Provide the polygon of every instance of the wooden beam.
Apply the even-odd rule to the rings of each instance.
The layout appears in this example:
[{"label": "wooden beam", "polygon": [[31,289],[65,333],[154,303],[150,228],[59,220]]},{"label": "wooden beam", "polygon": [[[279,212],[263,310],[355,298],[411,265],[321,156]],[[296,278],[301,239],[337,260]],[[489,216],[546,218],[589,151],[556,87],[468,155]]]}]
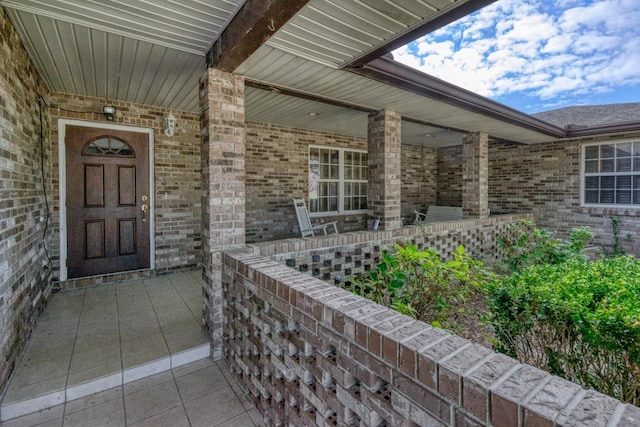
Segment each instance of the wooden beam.
[{"label": "wooden beam", "polygon": [[497,0],[470,0],[461,5],[445,11],[434,18],[421,24],[407,32],[389,40],[378,46],[374,50],[370,51],[340,67],[342,68],[359,67],[373,60],[383,56],[402,46],[403,46],[421,37],[445,26],[482,8],[496,1]]},{"label": "wooden beam", "polygon": [[207,54],[207,65],[227,72],[232,72],[274,34],[302,8],[307,4],[310,0],[247,0],[211,48]]}]

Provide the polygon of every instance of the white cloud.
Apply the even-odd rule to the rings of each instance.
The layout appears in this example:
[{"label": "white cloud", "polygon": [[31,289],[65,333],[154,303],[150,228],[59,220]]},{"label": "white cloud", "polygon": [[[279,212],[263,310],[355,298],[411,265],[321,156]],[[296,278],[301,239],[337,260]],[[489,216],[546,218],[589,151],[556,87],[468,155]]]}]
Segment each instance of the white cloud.
[{"label": "white cloud", "polygon": [[485,96],[497,98],[517,93],[538,99],[540,104],[549,105],[566,102],[577,102],[577,96],[583,95],[588,102],[588,94],[609,92],[620,86],[640,84],[640,0],[499,0],[489,6],[394,52],[395,60]]}]

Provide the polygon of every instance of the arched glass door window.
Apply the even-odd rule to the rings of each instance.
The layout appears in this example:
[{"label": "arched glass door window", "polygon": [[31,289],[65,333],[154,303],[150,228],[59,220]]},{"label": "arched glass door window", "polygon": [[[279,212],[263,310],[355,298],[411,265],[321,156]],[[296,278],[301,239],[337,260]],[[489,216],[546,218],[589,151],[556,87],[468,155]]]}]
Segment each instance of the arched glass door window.
[{"label": "arched glass door window", "polygon": [[127,143],[117,138],[110,136],[100,136],[88,142],[83,149],[83,155],[104,156],[131,157],[135,157],[135,152]]}]

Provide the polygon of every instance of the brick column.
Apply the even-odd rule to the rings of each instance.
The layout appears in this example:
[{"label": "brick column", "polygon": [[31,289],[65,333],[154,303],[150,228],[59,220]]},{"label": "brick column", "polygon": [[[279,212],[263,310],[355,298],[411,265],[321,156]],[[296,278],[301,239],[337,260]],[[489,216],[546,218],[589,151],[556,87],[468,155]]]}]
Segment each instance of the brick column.
[{"label": "brick column", "polygon": [[202,211],[202,260],[204,285],[203,326],[212,341],[212,353],[215,360],[221,358],[222,316],[221,250],[243,247],[245,243],[245,120],[244,97],[244,77],[209,68],[199,82],[201,121]]},{"label": "brick column", "polygon": [[474,132],[476,133],[466,135],[463,139],[463,191],[462,195],[463,203],[463,211],[465,216],[485,218],[489,216],[488,201],[488,134],[481,132]]},{"label": "brick column", "polygon": [[378,111],[370,114],[368,120],[368,163],[369,173],[368,204],[370,216],[369,226],[379,217],[380,221],[380,229],[391,230],[401,228],[401,114],[391,111]]}]

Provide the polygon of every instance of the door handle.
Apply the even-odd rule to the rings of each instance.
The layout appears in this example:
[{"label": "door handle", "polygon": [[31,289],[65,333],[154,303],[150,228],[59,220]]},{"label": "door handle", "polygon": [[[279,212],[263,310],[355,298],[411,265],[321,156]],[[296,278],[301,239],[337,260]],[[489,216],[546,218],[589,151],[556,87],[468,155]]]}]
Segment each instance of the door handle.
[{"label": "door handle", "polygon": [[142,221],[145,222],[146,222],[146,216],[148,209],[149,211],[149,206],[147,204],[143,204],[141,207],[141,209],[143,213]]}]

